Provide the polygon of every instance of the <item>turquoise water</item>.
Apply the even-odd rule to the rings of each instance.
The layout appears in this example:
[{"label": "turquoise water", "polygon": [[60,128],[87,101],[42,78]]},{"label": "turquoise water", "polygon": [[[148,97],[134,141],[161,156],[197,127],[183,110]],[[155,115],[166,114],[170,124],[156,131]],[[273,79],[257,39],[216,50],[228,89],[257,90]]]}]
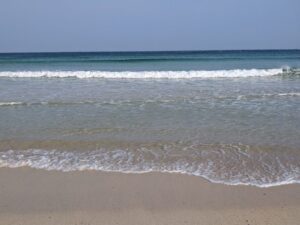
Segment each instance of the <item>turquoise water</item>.
[{"label": "turquoise water", "polygon": [[256,51],[222,51],[168,52],[122,52],[100,53],[38,53],[0,54],[0,71],[40,71],[54,70],[63,71],[153,71],[179,71],[202,70],[220,70],[243,69],[269,69],[287,67],[285,66],[300,68],[300,50],[282,50]]},{"label": "turquoise water", "polygon": [[299,50],[270,51],[215,51],[193,52],[144,52],[102,53],[49,53],[27,54],[0,54],[0,167],[12,167],[27,166],[44,169],[68,171],[89,169],[106,171],[137,172],[159,171],[164,172],[179,172],[204,177],[213,182],[254,185],[263,187],[300,182],[300,54]]}]

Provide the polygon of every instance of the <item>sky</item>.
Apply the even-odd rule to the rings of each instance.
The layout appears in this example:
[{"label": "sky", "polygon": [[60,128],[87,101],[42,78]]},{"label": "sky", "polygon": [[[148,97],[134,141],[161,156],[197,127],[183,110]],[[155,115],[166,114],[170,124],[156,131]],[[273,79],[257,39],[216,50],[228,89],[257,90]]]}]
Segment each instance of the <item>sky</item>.
[{"label": "sky", "polygon": [[143,51],[188,50],[263,49],[300,49],[300,0],[0,0],[0,52],[27,52],[102,51]]}]

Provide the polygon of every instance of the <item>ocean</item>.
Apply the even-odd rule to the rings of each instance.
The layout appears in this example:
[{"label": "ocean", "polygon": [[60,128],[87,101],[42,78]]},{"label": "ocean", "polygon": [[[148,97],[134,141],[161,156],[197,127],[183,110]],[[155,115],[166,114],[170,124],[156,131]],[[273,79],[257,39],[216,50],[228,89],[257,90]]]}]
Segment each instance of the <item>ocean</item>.
[{"label": "ocean", "polygon": [[39,169],[66,171],[90,170],[111,171],[130,173],[161,172],[186,174],[202,177],[212,182],[234,185],[252,185],[260,187],[267,187],[292,183],[300,183],[300,50],[247,50],[239,51],[126,52],[37,53],[0,53],[0,167],[9,167],[13,168],[26,166]]}]

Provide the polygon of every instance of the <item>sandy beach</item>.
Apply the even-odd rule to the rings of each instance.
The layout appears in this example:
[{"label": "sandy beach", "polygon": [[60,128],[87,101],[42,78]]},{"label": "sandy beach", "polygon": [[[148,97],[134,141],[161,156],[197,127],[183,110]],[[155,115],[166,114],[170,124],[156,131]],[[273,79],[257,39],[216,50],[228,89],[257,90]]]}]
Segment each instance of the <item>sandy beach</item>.
[{"label": "sandy beach", "polygon": [[198,177],[176,174],[151,173],[143,174],[132,174],[108,173],[92,171],[72,172],[62,172],[37,170],[26,168],[11,169],[0,168],[0,224],[22,225],[55,224],[87,224],[126,224],[130,225],[139,224],[206,224],[220,224],[227,225],[242,224],[249,225],[267,224],[276,225],[298,225],[300,220],[300,185],[288,185],[269,188],[261,188],[246,186],[229,186],[221,184],[213,184]]},{"label": "sandy beach", "polygon": [[48,0],[0,1],[0,225],[300,225],[300,4],[300,0],[252,1],[137,1],[72,1]]}]

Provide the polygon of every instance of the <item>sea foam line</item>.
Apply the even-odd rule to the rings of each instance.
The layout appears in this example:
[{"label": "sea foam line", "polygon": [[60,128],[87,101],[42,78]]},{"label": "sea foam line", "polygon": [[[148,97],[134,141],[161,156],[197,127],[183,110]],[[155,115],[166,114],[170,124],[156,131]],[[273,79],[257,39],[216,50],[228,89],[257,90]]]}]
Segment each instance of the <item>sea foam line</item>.
[{"label": "sea foam line", "polygon": [[108,71],[4,71],[0,72],[0,77],[25,78],[38,78],[42,77],[53,78],[63,78],[74,77],[83,79],[86,78],[98,78],[121,79],[181,79],[204,78],[231,78],[254,77],[261,77],[278,75],[283,73],[283,69],[279,68],[275,69],[237,69],[233,70],[197,71],[133,71],[110,72]]},{"label": "sea foam line", "polygon": [[0,102],[0,106],[9,106],[22,105],[25,103],[21,102]]},{"label": "sea foam line", "polygon": [[12,106],[10,107],[25,106],[55,106],[76,105],[92,105],[101,106],[105,105],[110,106],[123,106],[121,105],[130,106],[143,106],[146,104],[176,104],[181,102],[185,102],[193,104],[194,103],[206,99],[216,99],[220,100],[225,99],[223,100],[229,99],[238,101],[247,99],[272,98],[272,97],[276,98],[280,97],[283,98],[296,97],[300,97],[300,92],[286,92],[282,93],[268,93],[244,95],[231,96],[221,95],[216,95],[201,97],[196,96],[189,98],[181,98],[159,99],[150,99],[118,100],[119,99],[104,101],[88,101],[90,100],[82,101],[51,101],[29,102],[22,102],[14,101],[0,102],[0,107],[7,107]]},{"label": "sea foam line", "polygon": [[[62,172],[92,170],[108,172],[135,173],[161,172],[168,173],[177,173],[198,176],[206,179],[214,183],[220,183],[230,185],[248,185],[260,187],[269,187],[296,183],[300,183],[300,168],[294,164],[285,163],[274,156],[273,163],[266,167],[265,163],[258,165],[259,169],[255,168],[236,171],[227,170],[232,167],[230,162],[230,168],[221,164],[227,162],[226,158],[231,157],[242,150],[237,146],[233,147],[233,155],[225,155],[216,161],[206,158],[202,161],[192,162],[190,161],[196,158],[201,158],[211,154],[215,155],[224,151],[213,152],[209,151],[186,157],[183,156],[178,159],[178,155],[169,163],[163,163],[156,161],[161,158],[156,151],[151,160],[143,158],[141,153],[147,151],[148,154],[152,152],[144,148],[135,153],[127,150],[117,149],[112,150],[100,149],[92,151],[79,152],[37,149],[21,150],[12,150],[0,152],[0,167],[17,168],[26,166],[37,169],[42,169],[50,171],[64,171]],[[257,158],[252,158],[251,153],[243,152],[243,154],[239,154],[239,161],[232,164],[246,163]],[[265,175],[259,174],[261,169],[267,169]]]}]

